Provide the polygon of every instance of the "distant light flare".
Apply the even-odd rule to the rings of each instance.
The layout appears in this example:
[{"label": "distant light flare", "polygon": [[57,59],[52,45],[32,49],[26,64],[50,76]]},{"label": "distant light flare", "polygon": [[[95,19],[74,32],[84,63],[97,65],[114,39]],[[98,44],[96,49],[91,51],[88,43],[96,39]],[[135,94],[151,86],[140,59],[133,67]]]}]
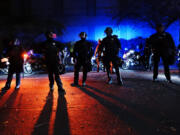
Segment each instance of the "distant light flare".
[{"label": "distant light flare", "polygon": [[27,59],[29,57],[27,53],[24,53],[23,56],[24,59]]},{"label": "distant light flare", "polygon": [[5,58],[1,59],[1,61],[2,63],[7,62],[8,62],[8,58]]}]

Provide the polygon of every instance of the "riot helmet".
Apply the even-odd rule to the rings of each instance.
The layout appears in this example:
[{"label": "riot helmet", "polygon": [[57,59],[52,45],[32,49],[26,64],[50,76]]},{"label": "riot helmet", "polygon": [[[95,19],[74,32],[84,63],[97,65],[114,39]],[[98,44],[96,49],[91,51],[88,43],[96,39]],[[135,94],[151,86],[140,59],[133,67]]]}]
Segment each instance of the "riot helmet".
[{"label": "riot helmet", "polygon": [[47,31],[45,34],[46,38],[48,39],[52,39],[56,38],[56,34],[52,31]]},{"label": "riot helmet", "polygon": [[105,32],[107,36],[111,36],[113,32],[113,31],[111,27],[107,27],[104,32]]},{"label": "riot helmet", "polygon": [[164,25],[162,24],[157,24],[156,26],[156,30],[159,34],[160,33],[164,32]]},{"label": "riot helmet", "polygon": [[81,32],[79,35],[80,38],[82,39],[86,39],[87,37],[87,36],[86,32]]}]

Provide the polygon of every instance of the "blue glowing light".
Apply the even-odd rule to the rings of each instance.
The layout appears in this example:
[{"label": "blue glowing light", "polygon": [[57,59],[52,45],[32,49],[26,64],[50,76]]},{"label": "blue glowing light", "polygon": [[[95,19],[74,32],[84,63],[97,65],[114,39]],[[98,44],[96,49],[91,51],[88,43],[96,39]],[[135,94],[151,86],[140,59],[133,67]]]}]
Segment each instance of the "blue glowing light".
[{"label": "blue glowing light", "polygon": [[106,17],[101,17],[100,19],[96,18],[93,20],[93,24],[92,25],[92,20],[87,20],[86,24],[82,24],[81,22],[84,22],[81,19],[77,20],[73,20],[76,22],[75,25],[76,26],[67,26],[66,31],[65,29],[64,34],[61,39],[64,41],[75,41],[79,39],[78,36],[78,34],[82,31],[86,32],[88,35],[88,39],[91,40],[96,40],[104,38],[106,36],[104,32],[105,28],[108,27],[112,27],[113,31],[113,34],[118,36],[118,38],[126,40],[130,40],[139,37],[146,38],[148,37],[156,31],[150,27],[147,23],[139,21],[130,20],[126,20],[124,21],[118,25],[112,20]]},{"label": "blue glowing light", "polygon": [[127,49],[129,48],[124,48],[125,51],[129,50]]},{"label": "blue glowing light", "polygon": [[180,22],[178,21],[176,21],[170,25],[167,29],[166,31],[170,33],[172,36],[174,40],[176,46],[178,46],[178,45],[180,41],[179,42],[180,38]]},{"label": "blue glowing light", "polygon": [[[129,49],[140,50],[140,46],[141,44],[144,48],[146,38],[151,37],[149,36],[156,32],[155,31],[154,29],[150,27],[148,23],[136,20],[125,20],[121,22],[121,23],[117,25],[116,22],[109,17],[97,17],[81,18],[77,17],[76,20],[74,17],[72,22],[70,22],[65,26],[66,28],[63,33],[64,34],[56,39],[57,40],[63,42],[74,42],[80,39],[78,35],[82,31],[87,33],[88,35],[88,40],[95,41],[99,41],[97,40],[102,39],[106,36],[104,32],[104,31],[106,27],[112,27],[113,31],[113,35],[117,35],[120,40],[122,45],[122,49],[126,50]],[[167,32],[169,32],[172,36],[175,42],[176,46],[179,44],[179,35],[180,25],[178,21],[177,21],[168,27]],[[44,38],[41,34],[41,39],[45,39]]]}]

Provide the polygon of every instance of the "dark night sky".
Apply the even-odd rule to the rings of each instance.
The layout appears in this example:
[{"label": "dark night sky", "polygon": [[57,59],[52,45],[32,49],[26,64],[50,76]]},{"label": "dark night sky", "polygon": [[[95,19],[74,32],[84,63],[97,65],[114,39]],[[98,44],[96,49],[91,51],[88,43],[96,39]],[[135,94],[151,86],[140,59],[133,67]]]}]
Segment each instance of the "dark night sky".
[{"label": "dark night sky", "polygon": [[117,0],[110,0],[112,1],[106,0],[1,0],[0,2],[1,16],[13,15],[14,16],[39,16],[44,17],[63,16],[61,15],[68,16],[82,16],[82,15],[86,16],[103,15],[111,10],[116,7],[117,7]]}]

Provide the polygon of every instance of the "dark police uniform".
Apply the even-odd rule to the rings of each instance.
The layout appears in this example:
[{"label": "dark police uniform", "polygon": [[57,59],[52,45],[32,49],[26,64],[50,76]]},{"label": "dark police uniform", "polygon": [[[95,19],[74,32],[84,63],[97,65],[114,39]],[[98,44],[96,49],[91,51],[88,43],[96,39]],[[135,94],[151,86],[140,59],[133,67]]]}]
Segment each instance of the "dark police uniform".
[{"label": "dark police uniform", "polygon": [[119,60],[118,55],[119,51],[121,48],[121,44],[117,37],[118,36],[108,36],[106,37],[102,40],[101,46],[100,44],[99,49],[100,50],[98,51],[103,52],[103,62],[107,71],[108,78],[109,80],[111,79],[110,74],[110,63],[111,61],[116,71],[117,79],[118,83],[121,84],[122,84],[120,76],[119,67],[119,62],[118,64]]},{"label": "dark police uniform", "polygon": [[55,75],[55,80],[57,84],[58,88],[59,91],[63,90],[62,84],[61,80],[59,76],[59,72],[58,68],[60,60],[59,62],[59,55],[58,57],[59,51],[62,51],[63,47],[62,49],[62,44],[58,42],[53,40],[54,39],[49,39],[45,41],[42,45],[43,45],[42,48],[43,53],[45,57],[45,61],[47,66],[49,81],[50,81],[50,85],[49,83],[50,88],[53,88],[54,84],[54,77]]},{"label": "dark police uniform", "polygon": [[75,65],[74,78],[74,84],[78,84],[79,76],[79,72],[81,67],[83,67],[83,82],[84,84],[87,78],[87,74],[90,70],[91,66],[91,58],[93,55],[93,53],[91,43],[84,39],[80,39],[82,40],[76,42],[74,47],[73,56],[76,61]]},{"label": "dark police uniform", "polygon": [[158,68],[159,62],[161,57],[162,58],[164,67],[164,72],[167,80],[169,81],[171,80],[170,73],[169,69],[170,61],[173,61],[170,58],[170,57],[172,54],[172,53],[175,49],[174,41],[173,40],[170,34],[166,32],[161,32],[163,33],[157,33],[153,34],[150,38],[150,42],[152,50],[154,54],[154,63],[153,76],[153,80],[157,79],[158,73]]},{"label": "dark police uniform", "polygon": [[11,45],[7,51],[7,54],[6,55],[9,59],[9,63],[10,63],[8,72],[8,76],[6,84],[5,88],[6,86],[7,88],[10,87],[14,72],[15,74],[16,72],[16,86],[19,86],[20,84],[20,73],[23,72],[23,62],[24,62],[23,58],[23,54],[24,50],[23,50],[22,46],[18,45],[19,46]]}]

